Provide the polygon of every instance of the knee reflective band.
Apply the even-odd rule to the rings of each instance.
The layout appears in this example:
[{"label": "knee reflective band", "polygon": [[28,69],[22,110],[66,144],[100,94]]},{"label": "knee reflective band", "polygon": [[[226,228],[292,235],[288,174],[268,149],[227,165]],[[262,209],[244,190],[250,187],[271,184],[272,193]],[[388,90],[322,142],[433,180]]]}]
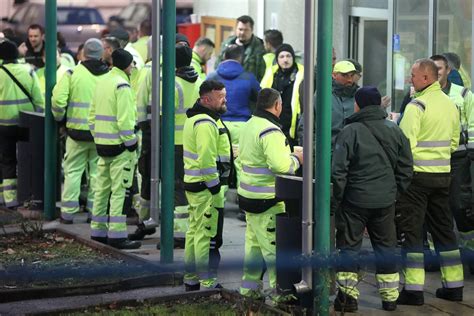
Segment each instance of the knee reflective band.
[{"label": "knee reflective band", "polygon": [[188,220],[189,216],[188,207],[187,205],[185,206],[176,206],[174,212],[174,232],[178,232],[185,233],[188,229]]},{"label": "knee reflective band", "polygon": [[394,273],[392,274],[376,274],[376,277],[379,293],[383,301],[391,302],[396,301],[399,295],[398,289],[399,283],[399,273]]},{"label": "knee reflective band", "polygon": [[14,179],[3,179],[3,194],[4,202],[7,207],[14,207],[19,205],[19,204],[17,200],[17,180],[16,178]]},{"label": "knee reflective band", "polygon": [[460,250],[451,250],[453,251],[440,252],[440,263],[442,284],[444,288],[455,288],[463,286],[463,267],[460,256]]},{"label": "knee reflective band", "polygon": [[465,250],[474,251],[474,231],[464,232],[459,231],[459,241],[460,247],[464,249]]},{"label": "knee reflective band", "polygon": [[352,297],[356,299],[358,299],[358,298],[360,294],[359,290],[357,289],[357,285],[359,281],[358,278],[358,274],[353,272],[337,272],[336,275],[336,280],[338,288],[345,294]]},{"label": "knee reflective band", "polygon": [[424,258],[424,253],[406,253],[405,264],[403,270],[405,286],[405,290],[416,291],[423,291],[424,281],[425,281]]}]

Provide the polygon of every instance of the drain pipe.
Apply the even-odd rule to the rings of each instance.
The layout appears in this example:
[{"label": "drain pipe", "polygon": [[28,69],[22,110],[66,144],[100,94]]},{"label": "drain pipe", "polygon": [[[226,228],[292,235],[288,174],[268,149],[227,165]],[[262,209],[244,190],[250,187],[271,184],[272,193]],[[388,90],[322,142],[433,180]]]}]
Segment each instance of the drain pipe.
[{"label": "drain pipe", "polygon": [[[304,76],[304,141],[303,145],[304,151],[303,180],[302,231],[302,256],[306,259],[312,255],[313,244],[312,240],[313,218],[313,172],[314,116],[314,106],[313,102],[314,86],[314,49],[315,21],[314,17],[315,13],[315,9],[314,0],[305,0],[305,14],[304,23],[305,27],[304,38],[304,67],[305,71]],[[312,267],[308,264],[304,264],[302,271],[302,280],[298,283],[294,284],[294,289],[297,294],[304,294],[311,291],[312,277]]]}]

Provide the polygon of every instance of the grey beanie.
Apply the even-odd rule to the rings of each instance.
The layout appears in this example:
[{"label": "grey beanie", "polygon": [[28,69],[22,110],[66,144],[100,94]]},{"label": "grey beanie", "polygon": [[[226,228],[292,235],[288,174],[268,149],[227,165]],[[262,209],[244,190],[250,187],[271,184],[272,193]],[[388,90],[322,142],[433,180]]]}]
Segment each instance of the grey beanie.
[{"label": "grey beanie", "polygon": [[84,56],[85,58],[90,59],[94,59],[98,60],[102,57],[104,49],[103,48],[102,42],[98,39],[94,38],[90,38],[85,42],[83,50]]}]

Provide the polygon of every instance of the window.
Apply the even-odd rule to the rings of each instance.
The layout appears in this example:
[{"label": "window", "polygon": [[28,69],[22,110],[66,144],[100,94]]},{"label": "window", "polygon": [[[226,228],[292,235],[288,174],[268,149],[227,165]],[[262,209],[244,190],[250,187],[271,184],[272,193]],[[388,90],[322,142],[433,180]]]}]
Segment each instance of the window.
[{"label": "window", "polygon": [[95,9],[91,8],[77,8],[69,7],[67,8],[58,8],[57,13],[57,21],[58,25],[69,25],[90,24],[104,24],[102,17],[99,12]]}]

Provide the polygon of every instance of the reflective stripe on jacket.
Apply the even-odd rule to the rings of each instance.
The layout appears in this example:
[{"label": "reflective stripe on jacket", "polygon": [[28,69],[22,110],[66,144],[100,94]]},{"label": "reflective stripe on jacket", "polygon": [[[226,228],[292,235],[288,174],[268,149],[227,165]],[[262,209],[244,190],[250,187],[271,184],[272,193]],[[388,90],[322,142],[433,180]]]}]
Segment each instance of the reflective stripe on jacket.
[{"label": "reflective stripe on jacket", "polygon": [[459,144],[460,120],[458,111],[453,101],[442,92],[439,82],[435,82],[419,93],[418,97],[411,101],[407,106],[400,127],[409,140],[413,155],[414,165],[414,171],[418,172],[433,173],[449,173],[451,153],[457,149]]}]

